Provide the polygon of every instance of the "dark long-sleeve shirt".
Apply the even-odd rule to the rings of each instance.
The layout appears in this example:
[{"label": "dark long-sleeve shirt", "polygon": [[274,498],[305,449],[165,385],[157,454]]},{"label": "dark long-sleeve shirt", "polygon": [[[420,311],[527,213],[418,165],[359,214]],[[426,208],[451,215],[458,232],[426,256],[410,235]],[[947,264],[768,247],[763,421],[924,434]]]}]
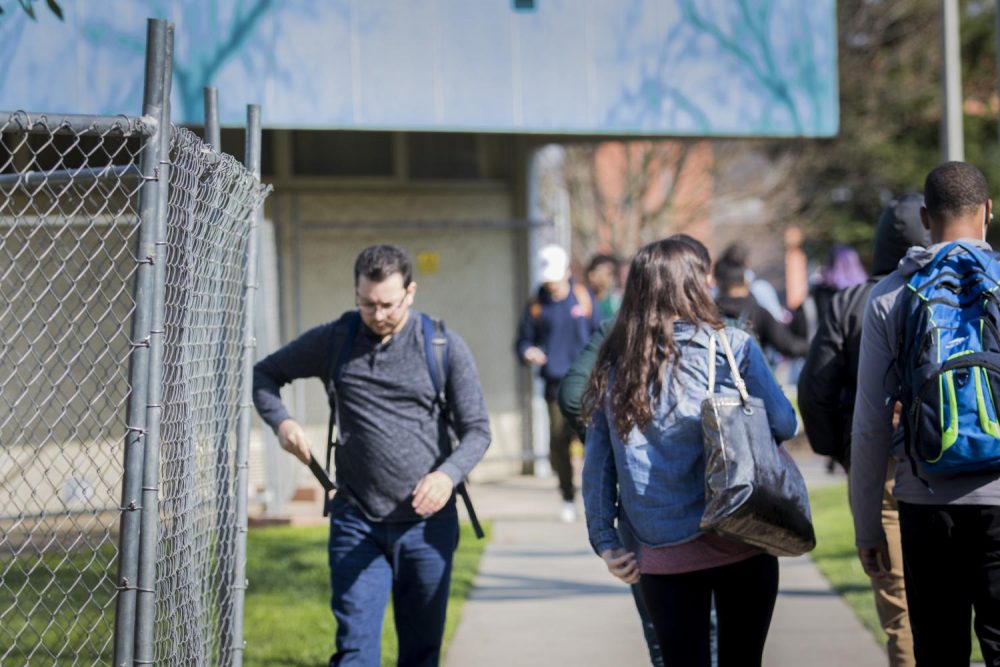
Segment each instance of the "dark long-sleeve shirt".
[{"label": "dark long-sleeve shirt", "polygon": [[[373,520],[399,521],[420,519],[411,506],[413,489],[424,476],[436,470],[446,473],[456,484],[464,479],[485,453],[491,439],[488,416],[473,358],[462,338],[448,330],[449,367],[446,388],[452,424],[460,445],[454,451],[437,403],[425,352],[419,313],[411,312],[405,327],[386,343],[361,324],[338,384],[340,439],[344,444],[335,449],[336,477],[340,492]],[[280,387],[298,378],[317,377],[325,384],[332,369],[331,350],[335,321],[313,328],[258,363],[254,369],[253,401],[265,422],[274,427],[290,416],[279,395]]]},{"label": "dark long-sleeve shirt", "polygon": [[584,349],[563,378],[560,384],[558,392],[558,402],[561,412],[583,441],[586,437],[587,425],[582,416],[582,398],[594,366],[597,360],[598,351],[614,324],[614,320],[606,320],[592,336]]},{"label": "dark long-sleeve shirt", "polygon": [[752,296],[734,297],[722,296],[717,299],[717,304],[722,315],[727,318],[748,320],[753,333],[762,346],[768,346],[789,357],[801,357],[807,354],[809,345],[808,340],[795,334],[787,325],[778,321],[764,308],[760,306]]}]

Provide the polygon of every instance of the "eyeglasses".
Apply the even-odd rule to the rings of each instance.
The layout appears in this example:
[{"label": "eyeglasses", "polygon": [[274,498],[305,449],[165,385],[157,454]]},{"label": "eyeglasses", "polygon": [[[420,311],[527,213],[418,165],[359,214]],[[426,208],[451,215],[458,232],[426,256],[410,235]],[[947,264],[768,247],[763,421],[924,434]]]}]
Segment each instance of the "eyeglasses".
[{"label": "eyeglasses", "polygon": [[356,294],[356,303],[359,309],[369,313],[376,314],[381,312],[387,315],[392,315],[401,308],[408,295],[404,293],[403,297],[396,304],[388,304],[374,303],[360,299]]}]

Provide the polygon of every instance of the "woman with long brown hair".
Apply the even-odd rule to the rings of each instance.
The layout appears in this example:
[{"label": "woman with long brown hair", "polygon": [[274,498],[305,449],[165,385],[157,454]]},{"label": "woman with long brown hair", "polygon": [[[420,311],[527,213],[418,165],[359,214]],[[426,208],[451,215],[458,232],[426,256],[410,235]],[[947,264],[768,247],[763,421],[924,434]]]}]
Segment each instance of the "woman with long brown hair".
[{"label": "woman with long brown hair", "polygon": [[704,245],[680,235],[644,246],[633,259],[617,321],[600,350],[583,402],[593,421],[586,438],[583,486],[588,531],[592,545],[614,575],[627,583],[639,582],[667,664],[709,665],[710,609],[715,598],[720,666],[760,664],[778,586],[778,560],[755,548],[698,530],[704,507],[704,459],[699,405],[706,396],[709,364],[715,365],[716,393],[738,392],[720,344],[714,359],[707,358],[711,336],[727,336],[749,393],[763,399],[774,436],[779,443],[795,435],[797,425],[794,410],[782,392],[755,341],[743,330],[723,326],[708,288],[709,260]]}]

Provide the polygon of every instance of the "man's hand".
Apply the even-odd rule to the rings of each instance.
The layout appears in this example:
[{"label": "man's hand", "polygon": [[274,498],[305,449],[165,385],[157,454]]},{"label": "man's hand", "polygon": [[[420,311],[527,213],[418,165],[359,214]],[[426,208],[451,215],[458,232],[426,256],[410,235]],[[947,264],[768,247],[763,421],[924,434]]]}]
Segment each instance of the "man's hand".
[{"label": "man's hand", "polygon": [[523,357],[526,362],[533,366],[544,366],[547,362],[547,356],[541,349],[535,346],[531,346],[526,349],[523,354]]},{"label": "man's hand", "polygon": [[638,583],[640,576],[637,560],[634,553],[628,552],[623,548],[607,549],[599,555],[605,562],[610,573],[628,585]]},{"label": "man's hand", "polygon": [[892,427],[894,431],[899,426],[902,416],[902,402],[896,401],[893,406]]},{"label": "man's hand", "polygon": [[286,419],[279,424],[276,430],[276,435],[280,445],[283,449],[294,455],[305,465],[309,465],[312,457],[307,436],[301,426],[294,419]]},{"label": "man's hand", "polygon": [[450,499],[454,486],[450,477],[445,473],[438,471],[434,471],[423,477],[414,490],[412,505],[417,514],[424,517],[430,516],[440,510]]},{"label": "man's hand", "polygon": [[891,562],[887,543],[884,540],[878,547],[858,548],[858,556],[865,573],[870,577],[874,579],[888,579],[891,575]]}]

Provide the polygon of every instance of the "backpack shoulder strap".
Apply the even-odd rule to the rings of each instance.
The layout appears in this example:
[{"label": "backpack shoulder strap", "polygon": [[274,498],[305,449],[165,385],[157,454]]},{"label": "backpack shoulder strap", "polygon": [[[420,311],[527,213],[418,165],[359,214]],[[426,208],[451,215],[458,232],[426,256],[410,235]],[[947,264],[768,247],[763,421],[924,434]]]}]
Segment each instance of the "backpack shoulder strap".
[{"label": "backpack shoulder strap", "polygon": [[360,314],[357,310],[344,313],[335,323],[332,332],[330,346],[330,367],[328,371],[327,386],[328,399],[330,406],[330,413],[327,436],[326,464],[325,469],[329,474],[332,450],[335,444],[334,437],[334,427],[339,423],[339,403],[337,395],[337,384],[350,357],[352,345],[360,327]]},{"label": "backpack shoulder strap", "polygon": [[[446,392],[449,363],[447,335],[443,320],[421,313],[421,322],[423,334],[426,360],[438,401],[445,419],[445,427],[451,429]],[[485,535],[477,516],[468,491],[464,482],[460,482],[456,488],[456,492],[462,499],[468,513],[470,522],[478,539],[482,539]]]},{"label": "backpack shoulder strap", "polygon": [[330,367],[328,375],[331,385],[342,376],[343,370],[350,358],[351,346],[360,328],[360,314],[357,310],[344,313],[337,321],[334,326],[331,338],[330,357]]},{"label": "backpack shoulder strap", "polygon": [[529,305],[529,313],[532,320],[536,322],[539,320],[542,314],[542,306],[540,302],[536,296],[531,301]]},{"label": "backpack shoulder strap", "polygon": [[587,287],[579,283],[574,283],[573,288],[573,292],[584,313],[584,316],[588,318],[592,316],[593,312],[593,301],[590,292]]},{"label": "backpack shoulder strap", "polygon": [[421,313],[422,326],[424,342],[425,355],[438,403],[443,407],[447,406],[446,390],[449,364],[448,353],[448,341],[443,320]]}]

